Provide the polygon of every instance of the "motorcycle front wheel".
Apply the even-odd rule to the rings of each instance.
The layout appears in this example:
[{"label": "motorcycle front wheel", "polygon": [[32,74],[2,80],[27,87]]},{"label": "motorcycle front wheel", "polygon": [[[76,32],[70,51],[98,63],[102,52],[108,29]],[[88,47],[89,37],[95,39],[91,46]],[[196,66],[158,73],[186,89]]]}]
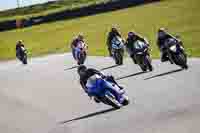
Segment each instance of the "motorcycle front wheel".
[{"label": "motorcycle front wheel", "polygon": [[107,103],[116,109],[120,109],[121,108],[121,104],[113,97],[109,95],[105,95],[106,101]]},{"label": "motorcycle front wheel", "polygon": [[153,66],[152,66],[150,57],[147,55],[146,55],[145,59],[146,57],[146,64],[148,67],[149,71],[153,71]]},{"label": "motorcycle front wheel", "polygon": [[124,95],[123,94],[124,101],[122,103],[123,106],[125,106],[129,104],[130,102],[128,98],[128,96]]},{"label": "motorcycle front wheel", "polygon": [[187,61],[186,57],[187,58],[184,54],[180,53],[182,54],[177,55],[176,59],[177,57],[177,64],[178,64],[184,69],[188,69]]},{"label": "motorcycle front wheel", "polygon": [[22,62],[23,64],[27,64],[27,55],[24,55]]},{"label": "motorcycle front wheel", "polygon": [[86,54],[82,53],[81,52],[78,56],[78,65],[84,64],[86,58]]}]

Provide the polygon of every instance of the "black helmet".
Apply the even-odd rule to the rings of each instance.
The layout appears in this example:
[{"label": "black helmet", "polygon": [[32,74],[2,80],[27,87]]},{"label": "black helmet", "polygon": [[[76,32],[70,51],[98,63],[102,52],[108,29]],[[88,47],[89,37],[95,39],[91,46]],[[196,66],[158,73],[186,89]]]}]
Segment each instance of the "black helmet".
[{"label": "black helmet", "polygon": [[77,70],[78,74],[80,75],[81,72],[87,70],[87,67],[84,65],[80,65]]},{"label": "black helmet", "polygon": [[132,31],[128,33],[128,38],[131,39],[135,40],[136,38],[136,33]]},{"label": "black helmet", "polygon": [[131,31],[131,32],[128,33],[128,37],[130,38],[134,36],[135,34],[135,33]]}]

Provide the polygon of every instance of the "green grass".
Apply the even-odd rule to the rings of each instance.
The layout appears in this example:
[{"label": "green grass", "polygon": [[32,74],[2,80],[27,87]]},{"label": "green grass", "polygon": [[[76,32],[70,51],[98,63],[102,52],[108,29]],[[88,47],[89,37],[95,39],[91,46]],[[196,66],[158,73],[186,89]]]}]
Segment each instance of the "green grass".
[{"label": "green grass", "polygon": [[127,33],[130,29],[134,29],[135,31],[148,38],[151,44],[153,57],[155,58],[159,57],[159,52],[156,46],[156,35],[158,27],[167,27],[171,32],[176,33],[181,36],[189,56],[200,57],[200,41],[199,37],[200,33],[200,7],[199,9],[200,1],[198,0],[184,0],[180,1],[174,0],[163,0],[162,2],[149,4],[142,6],[134,7],[130,8],[107,13],[99,14],[94,16],[84,17],[76,19],[51,23],[44,24],[23,29],[9,31],[0,33],[0,59],[10,59],[15,57],[15,44],[18,39],[22,39],[25,41],[26,45],[30,52],[30,56],[36,56],[45,54],[50,53],[66,52],[70,50],[69,45],[73,37],[79,32],[83,32],[88,43],[89,47],[89,55],[101,55],[105,56],[108,54],[105,43],[107,34],[113,24],[118,24],[123,35],[125,37]]},{"label": "green grass", "polygon": [[93,5],[100,3],[111,1],[112,0],[64,0],[60,1],[57,1],[52,3],[48,3],[40,4],[35,5],[21,8],[8,10],[6,11],[1,11],[0,14],[0,22],[3,21],[9,20],[13,20],[17,19],[33,17],[38,16],[43,16],[54,13],[63,11],[67,9],[71,10],[72,9],[78,8],[86,6]]}]

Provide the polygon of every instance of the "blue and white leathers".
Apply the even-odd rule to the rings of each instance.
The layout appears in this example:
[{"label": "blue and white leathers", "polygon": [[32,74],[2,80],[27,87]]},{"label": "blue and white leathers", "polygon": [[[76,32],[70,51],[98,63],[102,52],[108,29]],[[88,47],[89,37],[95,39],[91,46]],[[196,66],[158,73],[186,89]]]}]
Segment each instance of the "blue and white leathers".
[{"label": "blue and white leathers", "polygon": [[123,97],[121,96],[125,93],[124,90],[120,90],[120,89],[116,84],[109,82],[104,79],[102,79],[99,75],[95,75],[89,78],[87,83],[86,86],[88,89],[88,91],[87,91],[89,95],[94,96],[103,97],[107,94],[105,93],[111,93],[115,96],[117,101],[120,103],[124,102],[123,101]]}]

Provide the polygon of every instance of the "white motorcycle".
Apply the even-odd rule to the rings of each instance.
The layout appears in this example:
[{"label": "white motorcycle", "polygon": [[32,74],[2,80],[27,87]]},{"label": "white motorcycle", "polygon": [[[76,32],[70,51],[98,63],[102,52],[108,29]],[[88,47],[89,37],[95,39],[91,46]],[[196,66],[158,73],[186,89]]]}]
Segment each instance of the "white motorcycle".
[{"label": "white motorcycle", "polygon": [[188,69],[187,60],[187,55],[185,53],[183,46],[179,44],[180,43],[176,41],[176,39],[171,38],[167,40],[165,44],[167,48],[167,52],[169,59],[170,62],[173,63],[174,63],[179,66],[185,69]]},{"label": "white motorcycle", "polygon": [[135,52],[135,56],[131,58],[135,58],[137,63],[144,72],[147,71],[148,68],[150,72],[151,71],[153,70],[153,67],[151,63],[151,59],[148,51],[148,45],[143,42],[138,40],[138,42],[137,40],[134,44]]},{"label": "white motorcycle", "polygon": [[118,65],[122,65],[123,63],[124,49],[124,43],[122,38],[118,36],[116,37],[114,37],[111,42],[112,50],[112,56],[115,61],[116,64]]}]

